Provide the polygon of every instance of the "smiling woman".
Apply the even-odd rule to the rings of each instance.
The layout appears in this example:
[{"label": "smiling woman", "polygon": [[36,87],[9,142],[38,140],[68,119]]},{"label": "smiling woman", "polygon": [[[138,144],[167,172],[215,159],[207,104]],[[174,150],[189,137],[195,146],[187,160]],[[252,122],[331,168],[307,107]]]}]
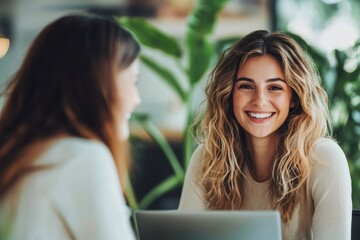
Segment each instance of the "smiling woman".
[{"label": "smiling woman", "polygon": [[235,44],[223,54],[211,75],[206,89],[207,105],[196,132],[200,145],[193,155],[186,176],[179,208],[188,209],[278,210],[281,214],[283,239],[350,239],[351,215],[352,208],[350,175],[345,155],[336,142],[332,140],[327,105],[327,97],[316,71],[299,45],[287,35],[280,33],[270,33],[266,31],[256,31],[249,34]]}]

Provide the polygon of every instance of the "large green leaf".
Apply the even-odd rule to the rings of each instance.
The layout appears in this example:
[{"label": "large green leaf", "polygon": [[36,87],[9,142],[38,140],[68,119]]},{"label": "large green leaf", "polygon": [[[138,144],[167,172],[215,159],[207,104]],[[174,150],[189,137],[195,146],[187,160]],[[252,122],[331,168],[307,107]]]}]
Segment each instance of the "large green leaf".
[{"label": "large green leaf", "polygon": [[174,75],[174,74],[162,65],[161,65],[154,60],[149,57],[142,55],[141,58],[142,62],[160,76],[161,76],[161,78],[182,100],[184,102],[186,102],[187,97],[187,93],[183,88],[181,85],[179,80]]},{"label": "large green leaf", "polygon": [[209,69],[210,64],[212,61],[213,57],[215,57],[215,47],[213,42],[207,39],[197,39],[196,41],[190,42],[189,41],[188,45],[191,50],[190,52],[189,50],[189,63],[188,72],[190,80],[190,83],[193,85],[200,81],[205,72]]},{"label": "large green leaf", "polygon": [[359,47],[360,45],[360,39],[359,39],[355,42],[354,47]]},{"label": "large green leaf", "polygon": [[213,56],[215,52],[215,45],[212,39],[210,39],[210,35],[213,31],[219,14],[228,0],[199,0],[195,2],[195,6],[193,10],[187,19],[187,27],[185,39],[189,57],[188,64],[188,74],[190,79],[190,83],[193,84],[197,83],[208,69]]},{"label": "large green leaf", "polygon": [[197,0],[193,9],[187,19],[187,34],[193,35],[195,33],[196,38],[202,38],[212,33],[219,14],[225,5],[229,0]]},{"label": "large green leaf", "polygon": [[346,99],[347,97],[345,90],[345,86],[346,82],[350,80],[346,77],[347,73],[345,72],[344,67],[347,57],[346,53],[342,51],[335,49],[334,52],[335,57],[336,61],[336,81],[334,87],[334,88],[336,91],[336,97],[339,98],[343,99],[346,103],[348,99]]},{"label": "large green leaf", "polygon": [[139,41],[139,42],[148,47],[159,50],[165,53],[173,56],[179,59],[182,55],[182,51],[180,46],[176,39],[165,33],[144,19],[140,18],[132,17],[121,17],[116,19],[119,23],[133,33]]}]

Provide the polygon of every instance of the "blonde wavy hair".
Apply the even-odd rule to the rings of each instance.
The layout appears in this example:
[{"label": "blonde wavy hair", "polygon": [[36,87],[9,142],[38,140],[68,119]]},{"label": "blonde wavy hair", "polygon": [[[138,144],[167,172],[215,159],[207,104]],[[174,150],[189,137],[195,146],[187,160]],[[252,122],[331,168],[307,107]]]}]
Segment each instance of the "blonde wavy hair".
[{"label": "blonde wavy hair", "polygon": [[314,145],[319,138],[330,136],[329,114],[327,104],[327,95],[322,86],[317,72],[305,53],[295,41],[287,35],[279,32],[271,33],[262,29],[249,34],[237,42],[229,49],[224,52],[210,76],[206,89],[206,107],[195,133],[198,141],[205,144],[205,150],[200,179],[210,209],[240,209],[243,201],[244,191],[244,176],[243,171],[245,166],[251,166],[245,132],[236,119],[233,112],[232,94],[237,72],[246,62],[250,58],[267,54],[273,56],[280,64],[285,76],[285,80],[292,89],[293,93],[292,99],[297,107],[291,109],[288,117],[284,124],[279,130],[280,135],[277,146],[269,189],[273,206],[280,211],[283,221],[289,222],[295,207],[299,201],[299,193],[309,174],[310,165],[314,158],[313,153]]}]

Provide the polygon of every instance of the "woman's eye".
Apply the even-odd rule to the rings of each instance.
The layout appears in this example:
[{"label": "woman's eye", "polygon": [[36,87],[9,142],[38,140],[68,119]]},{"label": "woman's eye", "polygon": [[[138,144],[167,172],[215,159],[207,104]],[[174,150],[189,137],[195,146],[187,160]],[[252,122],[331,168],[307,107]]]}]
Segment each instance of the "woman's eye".
[{"label": "woman's eye", "polygon": [[241,89],[253,89],[251,85],[247,84],[241,84],[241,86],[240,84],[238,88]]},{"label": "woman's eye", "polygon": [[268,89],[272,91],[282,90],[283,89],[279,86],[272,86]]}]

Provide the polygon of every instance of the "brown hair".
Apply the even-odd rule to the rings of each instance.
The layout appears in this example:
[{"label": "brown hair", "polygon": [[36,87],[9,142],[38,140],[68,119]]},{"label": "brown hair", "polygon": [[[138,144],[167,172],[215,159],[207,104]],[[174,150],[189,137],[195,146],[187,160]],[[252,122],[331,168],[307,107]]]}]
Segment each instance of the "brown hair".
[{"label": "brown hair", "polygon": [[117,121],[114,115],[114,110],[119,104],[115,84],[115,74],[120,70],[126,69],[139,55],[140,47],[131,34],[120,26],[114,20],[87,14],[75,14],[63,17],[46,26],[34,40],[20,68],[11,80],[5,90],[6,100],[0,116],[0,199],[13,187],[15,183],[29,172],[35,170],[29,161],[21,162],[19,158],[21,152],[32,142],[49,138],[59,133],[65,133],[84,138],[94,138],[103,142],[110,150],[115,160],[121,179],[128,166],[120,154],[123,145],[117,135]]}]

